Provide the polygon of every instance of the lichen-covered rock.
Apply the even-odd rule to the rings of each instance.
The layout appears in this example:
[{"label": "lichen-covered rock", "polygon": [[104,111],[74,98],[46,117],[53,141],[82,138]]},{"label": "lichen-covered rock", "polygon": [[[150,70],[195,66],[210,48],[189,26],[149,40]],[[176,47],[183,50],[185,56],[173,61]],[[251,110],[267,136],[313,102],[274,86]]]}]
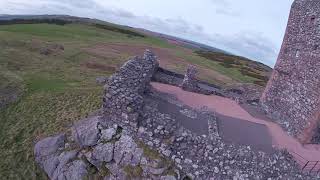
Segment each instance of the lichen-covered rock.
[{"label": "lichen-covered rock", "polygon": [[64,133],[56,136],[46,138],[38,142],[35,147],[35,154],[36,160],[39,164],[44,170],[47,174],[50,179],[59,180],[70,180],[82,178],[86,175],[86,165],[82,161],[78,161],[74,162],[77,157],[78,152],[77,150],[69,151],[64,151],[64,147],[66,139]]},{"label": "lichen-covered rock", "polygon": [[116,133],[116,129],[112,128],[108,128],[110,129],[101,130],[101,140],[104,141],[110,141],[112,138]]},{"label": "lichen-covered rock", "polygon": [[[60,174],[63,174],[65,170],[67,164],[71,162],[75,159],[77,158],[78,151],[77,150],[73,150],[73,151],[66,152],[62,152],[56,159],[57,159],[57,164],[54,165],[57,165],[53,168],[54,170],[52,174],[52,179],[59,179]],[[51,177],[50,174],[49,177]]]},{"label": "lichen-covered rock", "polygon": [[167,175],[169,176],[162,176],[161,175],[160,180],[175,180],[177,179],[173,176]]},{"label": "lichen-covered rock", "polygon": [[82,160],[76,160],[66,165],[62,171],[62,173],[57,176],[57,180],[78,180],[83,179],[88,175],[87,166]]},{"label": "lichen-covered rock", "polygon": [[114,144],[110,143],[106,143],[108,144],[99,144],[93,148],[92,155],[92,157],[96,160],[100,162],[110,162],[113,158]]},{"label": "lichen-covered rock", "polygon": [[97,116],[95,116],[82,120],[74,125],[72,128],[72,135],[74,139],[81,147],[85,147],[92,146],[97,144],[100,137],[100,130],[98,129],[99,119],[101,117]]},{"label": "lichen-covered rock", "polygon": [[[137,157],[137,155],[141,155],[141,151],[139,152],[137,144],[135,142],[132,137],[125,135],[123,135],[118,142],[115,143],[114,155],[114,159],[116,163],[121,165],[123,166],[131,164],[132,161],[134,161],[134,164],[139,164],[140,158],[142,157]],[[138,154],[135,154],[136,153]]]},{"label": "lichen-covered rock", "polygon": [[36,144],[34,150],[35,157],[37,162],[39,162],[41,161],[48,156],[49,156],[56,153],[63,148],[64,148],[65,142],[65,136],[64,134],[61,134],[43,139]]}]

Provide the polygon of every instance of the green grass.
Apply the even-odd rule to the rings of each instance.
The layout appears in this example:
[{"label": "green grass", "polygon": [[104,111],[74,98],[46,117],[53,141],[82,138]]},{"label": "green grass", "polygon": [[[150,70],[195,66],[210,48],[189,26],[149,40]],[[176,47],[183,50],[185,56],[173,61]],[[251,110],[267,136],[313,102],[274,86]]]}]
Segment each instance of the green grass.
[{"label": "green grass", "polygon": [[244,82],[251,83],[255,81],[256,79],[251,77],[242,75],[239,69],[233,68],[227,68],[220,64],[220,63],[207,59],[196,54],[195,54],[191,56],[186,55],[180,52],[177,52],[177,56],[182,58],[192,64],[195,64],[208,69],[214,70],[222,74],[235,80],[239,82]]},{"label": "green grass", "polygon": [[[114,73],[114,68],[103,69],[86,67],[85,62],[92,61],[105,67],[112,66],[118,67],[124,62],[126,55],[120,53],[115,57],[101,56],[89,53],[83,49],[102,43],[119,43],[149,45],[156,47],[168,48],[176,50],[179,57],[183,57],[188,61],[225,74],[236,79],[246,81],[252,81],[238,72],[225,68],[217,63],[196,55],[186,56],[176,46],[169,44],[165,41],[154,37],[132,37],[125,33],[110,31],[92,26],[77,24],[59,25],[43,24],[0,25],[0,88],[4,88],[13,84],[24,88],[24,93],[20,100],[0,110],[0,175],[1,179],[46,179],[34,162],[33,149],[35,142],[41,138],[61,132],[69,128],[71,123],[85,117],[91,112],[101,107],[102,87],[95,83],[95,78],[99,76],[108,76]],[[65,50],[54,55],[45,56],[39,53],[41,48],[54,43],[63,45]],[[145,148],[146,155],[158,159],[158,153]],[[177,63],[176,67],[182,69]]]}]

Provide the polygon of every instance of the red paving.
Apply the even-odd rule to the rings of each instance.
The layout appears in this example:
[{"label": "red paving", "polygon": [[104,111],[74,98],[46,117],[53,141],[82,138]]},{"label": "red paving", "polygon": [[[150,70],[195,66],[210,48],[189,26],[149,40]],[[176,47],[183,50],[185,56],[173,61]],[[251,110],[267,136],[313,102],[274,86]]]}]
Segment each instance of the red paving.
[{"label": "red paving", "polygon": [[[170,94],[174,95],[182,102],[191,107],[196,108],[200,108],[206,106],[211,110],[225,116],[231,117],[242,120],[248,122],[264,125],[266,126],[270,135],[272,139],[272,145],[279,149],[287,149],[295,158],[302,166],[308,161],[320,161],[320,145],[303,145],[296,139],[290,136],[277,124],[257,116],[254,117],[236,102],[230,99],[218,96],[212,95],[209,96],[190,92],[184,91],[181,88],[169,85],[158,83],[152,82],[152,86],[159,91]],[[302,160],[301,156],[306,160]],[[254,134],[255,136],[259,134]],[[254,132],[258,133],[257,131]]]}]

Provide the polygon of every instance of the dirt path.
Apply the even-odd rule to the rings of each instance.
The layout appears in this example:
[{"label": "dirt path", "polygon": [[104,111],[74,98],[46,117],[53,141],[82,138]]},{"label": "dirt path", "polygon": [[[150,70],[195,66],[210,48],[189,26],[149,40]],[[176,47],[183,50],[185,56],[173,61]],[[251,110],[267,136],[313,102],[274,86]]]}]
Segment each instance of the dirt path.
[{"label": "dirt path", "polygon": [[[272,139],[272,145],[280,149],[287,149],[295,158],[299,164],[304,165],[308,161],[320,161],[320,145],[311,145],[303,146],[299,141],[294,138],[290,136],[278,125],[270,121],[264,120],[257,117],[254,117],[238,104],[233,100],[213,95],[209,96],[184,91],[178,87],[157,83],[152,83],[152,86],[159,91],[167,93],[174,95],[181,101],[187,105],[196,108],[200,108],[206,106],[211,110],[216,112],[222,115],[239,119],[244,121],[258,124],[266,126],[270,135]],[[302,160],[299,155],[303,157],[306,160]],[[251,135],[255,136],[258,134],[253,134]]]}]

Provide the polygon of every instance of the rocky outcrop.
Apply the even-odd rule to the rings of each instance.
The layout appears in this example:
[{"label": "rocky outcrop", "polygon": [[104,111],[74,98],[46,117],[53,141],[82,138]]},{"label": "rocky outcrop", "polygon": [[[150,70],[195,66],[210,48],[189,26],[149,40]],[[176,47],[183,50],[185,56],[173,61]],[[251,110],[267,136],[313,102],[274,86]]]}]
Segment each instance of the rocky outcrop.
[{"label": "rocky outcrop", "polygon": [[[150,150],[145,145],[139,144],[134,135],[124,130],[122,132],[122,127],[115,124],[107,126],[100,125],[102,120],[98,115],[93,117],[85,119],[73,126],[72,130],[86,127],[90,134],[83,131],[78,131],[78,133],[73,133],[69,136],[62,134],[55,136],[46,138],[38,142],[35,146],[35,154],[36,160],[46,173],[50,179],[57,180],[75,180],[87,178],[90,179],[99,176],[106,179],[139,179],[149,177],[154,177],[151,179],[162,179],[167,178],[176,179],[175,177],[168,174],[169,164],[163,164],[164,158],[159,154],[153,152],[156,156],[149,157]],[[83,137],[83,141],[79,141],[79,137]]]},{"label": "rocky outcrop", "polygon": [[86,166],[84,162],[80,160],[76,160],[79,151],[75,150],[69,151],[65,150],[65,144],[66,138],[64,134],[61,134],[56,136],[46,138],[38,142],[35,147],[35,156],[36,160],[39,164],[44,170],[47,174],[50,179],[64,180],[65,179],[81,179],[87,175],[87,171]]},{"label": "rocky outcrop", "polygon": [[75,124],[72,128],[72,134],[74,138],[75,141],[82,147],[86,147],[96,145],[100,137],[100,132],[98,128],[99,118],[98,116],[96,117],[85,119]]}]

